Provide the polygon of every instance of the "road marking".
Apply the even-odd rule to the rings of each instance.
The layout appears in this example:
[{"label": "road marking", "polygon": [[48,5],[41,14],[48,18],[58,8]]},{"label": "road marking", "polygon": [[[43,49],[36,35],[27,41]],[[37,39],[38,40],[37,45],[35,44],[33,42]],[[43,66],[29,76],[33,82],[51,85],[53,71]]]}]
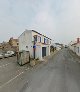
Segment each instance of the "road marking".
[{"label": "road marking", "polygon": [[25,69],[25,70],[29,70],[29,67]]},{"label": "road marking", "polygon": [[[22,74],[24,73],[24,71],[20,73],[13,78],[9,80],[9,81],[5,83],[1,86],[0,85],[0,90],[2,88],[14,80]],[[30,69],[28,68],[25,69],[26,71]],[[19,70],[18,69],[18,71],[19,71]]]},{"label": "road marking", "polygon": [[14,80],[22,74],[25,72],[22,72],[16,76],[7,82],[1,86],[0,85],[0,89],[8,84]]},{"label": "road marking", "polygon": [[7,63],[7,64],[0,66],[0,68],[4,67],[10,64],[11,63]]}]

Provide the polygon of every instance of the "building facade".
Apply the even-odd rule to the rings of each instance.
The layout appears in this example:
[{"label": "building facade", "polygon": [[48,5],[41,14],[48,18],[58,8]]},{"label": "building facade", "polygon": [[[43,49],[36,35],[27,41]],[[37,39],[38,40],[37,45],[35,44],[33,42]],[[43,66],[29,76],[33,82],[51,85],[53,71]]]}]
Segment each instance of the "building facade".
[{"label": "building facade", "polygon": [[76,38],[78,39],[75,41],[70,42],[69,47],[71,50],[79,56],[80,56],[80,38]]},{"label": "building facade", "polygon": [[10,37],[9,43],[11,46],[16,47],[20,44],[19,43],[18,39],[14,39],[13,36],[11,39]]},{"label": "building facade", "polygon": [[43,57],[46,56],[50,55],[50,51],[51,39],[41,34],[34,30],[27,30],[23,32],[19,37],[19,51],[26,50],[24,51],[29,51],[30,53],[30,57],[33,58],[42,60]]}]

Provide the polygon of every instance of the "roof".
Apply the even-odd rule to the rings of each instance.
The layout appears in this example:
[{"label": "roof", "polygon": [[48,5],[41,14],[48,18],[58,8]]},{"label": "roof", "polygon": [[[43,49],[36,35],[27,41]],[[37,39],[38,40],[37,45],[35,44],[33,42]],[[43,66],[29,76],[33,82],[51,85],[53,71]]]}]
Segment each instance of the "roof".
[{"label": "roof", "polygon": [[45,36],[38,32],[34,30],[31,30],[34,32],[47,38],[51,40],[53,39],[46,37],[48,36]]},{"label": "roof", "polygon": [[64,44],[58,43],[54,43],[57,45],[62,45]]},{"label": "roof", "polygon": [[25,32],[27,31],[28,32],[32,31],[36,33],[45,37],[51,40],[52,40],[52,39],[46,36],[45,36],[38,32],[34,30],[28,30],[26,29],[19,37]]},{"label": "roof", "polygon": [[18,42],[18,39],[13,39],[15,38],[11,37],[10,40],[14,40],[14,41]]},{"label": "roof", "polygon": [[71,46],[75,45],[80,44],[80,41],[79,43],[75,42],[77,43],[73,43]]}]

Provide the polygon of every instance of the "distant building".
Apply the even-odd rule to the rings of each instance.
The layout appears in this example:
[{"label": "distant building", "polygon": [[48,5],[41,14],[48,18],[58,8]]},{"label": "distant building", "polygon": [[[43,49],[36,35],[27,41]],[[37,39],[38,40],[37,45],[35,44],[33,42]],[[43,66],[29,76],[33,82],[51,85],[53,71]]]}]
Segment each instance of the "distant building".
[{"label": "distant building", "polygon": [[0,43],[0,54],[2,51],[2,43]]},{"label": "distant building", "polygon": [[16,53],[17,52],[19,51],[19,40],[18,39],[14,39],[13,36],[11,39],[10,37],[9,43]]},{"label": "distant building", "polygon": [[0,42],[0,49],[2,49],[2,44]]},{"label": "distant building", "polygon": [[9,43],[11,46],[16,47],[20,44],[19,43],[18,39],[14,39],[12,38],[14,37],[10,38]]},{"label": "distant building", "polygon": [[23,32],[19,37],[19,51],[26,50],[24,51],[29,51],[30,53],[30,57],[33,58],[37,59],[38,57],[40,60],[45,56],[46,56],[50,55],[50,51],[51,39],[41,34],[34,30],[27,30]]},{"label": "distant building", "polygon": [[75,41],[71,41],[69,44],[69,48],[79,56],[80,56],[80,38],[76,38],[78,39]]},{"label": "distant building", "polygon": [[54,43],[54,48],[55,46],[56,50],[59,50],[63,48],[63,44],[58,43]]},{"label": "distant building", "polygon": [[8,43],[10,42],[2,42],[2,50],[5,52],[9,50],[14,50],[10,47],[12,46]]},{"label": "distant building", "polygon": [[1,44],[0,42],[0,51],[4,51],[5,52],[11,50],[16,52],[17,51],[18,53],[19,49],[19,43],[18,39],[16,39],[10,38],[9,42],[4,42],[4,40]]}]

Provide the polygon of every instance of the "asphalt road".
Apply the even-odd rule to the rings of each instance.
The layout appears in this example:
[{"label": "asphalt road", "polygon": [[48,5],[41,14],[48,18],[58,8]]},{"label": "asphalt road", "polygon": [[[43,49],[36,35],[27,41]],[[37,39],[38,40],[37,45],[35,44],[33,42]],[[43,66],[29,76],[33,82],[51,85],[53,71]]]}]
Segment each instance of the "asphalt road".
[{"label": "asphalt road", "polygon": [[57,53],[58,54],[52,55],[50,59],[48,59],[48,62],[45,62],[38,65],[32,68],[31,68],[27,65],[20,67],[16,62],[16,58],[14,57],[12,57],[8,59],[0,60],[0,92],[80,92],[80,64],[80,60],[77,56],[67,49],[62,49],[62,50]]}]

